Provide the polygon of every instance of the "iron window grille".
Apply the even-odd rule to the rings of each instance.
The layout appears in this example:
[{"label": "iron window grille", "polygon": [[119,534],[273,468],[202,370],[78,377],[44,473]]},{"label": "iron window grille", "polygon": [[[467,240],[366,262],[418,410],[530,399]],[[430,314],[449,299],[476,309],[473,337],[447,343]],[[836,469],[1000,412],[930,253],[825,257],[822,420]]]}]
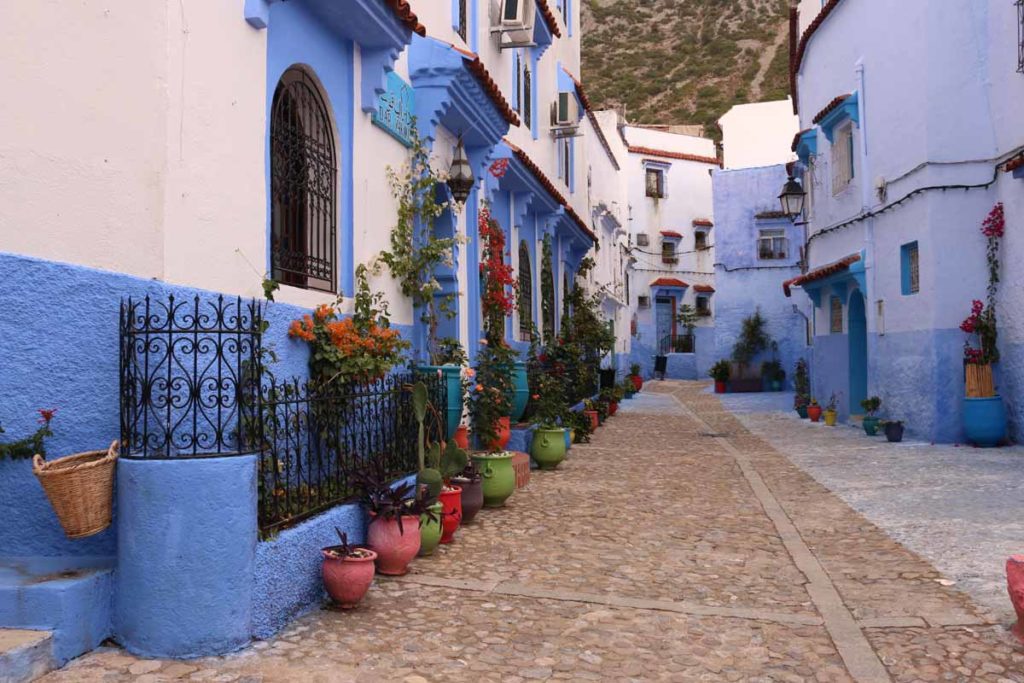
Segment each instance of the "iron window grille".
[{"label": "iron window grille", "polygon": [[665,197],[664,176],[664,171],[661,169],[647,168],[645,174],[646,196],[659,199]]},{"label": "iron window grille", "polygon": [[271,250],[272,276],[279,282],[298,287],[336,292],[337,163],[333,126],[321,91],[308,73],[294,66],[284,73],[274,93],[271,116]]},{"label": "iron window grille", "polygon": [[468,13],[467,0],[459,0],[458,7],[458,27],[457,32],[464,42],[467,42],[468,30]]},{"label": "iron window grille", "polygon": [[522,112],[524,123],[526,128],[531,128],[532,116],[532,75],[524,60],[523,73],[523,99]]},{"label": "iron window grille", "polygon": [[519,337],[521,341],[531,341],[533,324],[532,305],[533,300],[532,283],[532,271],[528,246],[526,242],[522,240],[519,251],[518,305],[519,323]]},{"label": "iron window grille", "polygon": [[677,255],[675,242],[666,240],[662,242],[662,262],[668,264],[674,264],[678,263],[678,259]]},{"label": "iron window grille", "polygon": [[758,258],[762,260],[783,260],[788,258],[789,248],[789,244],[788,240],[785,236],[784,230],[761,230],[758,239]]},{"label": "iron window grille", "polygon": [[122,457],[146,459],[237,455],[257,451],[261,417],[258,409],[263,311],[258,301],[229,300],[219,297],[213,301],[168,297],[165,302],[148,298],[123,300],[120,312],[120,432]]},{"label": "iron window grille", "polygon": [[835,334],[842,334],[843,330],[843,309],[842,302],[839,297],[832,296],[830,300],[830,333]]},{"label": "iron window grille", "polygon": [[695,353],[695,339],[694,335],[667,335],[660,340],[659,347],[659,354],[664,355],[668,353]]}]

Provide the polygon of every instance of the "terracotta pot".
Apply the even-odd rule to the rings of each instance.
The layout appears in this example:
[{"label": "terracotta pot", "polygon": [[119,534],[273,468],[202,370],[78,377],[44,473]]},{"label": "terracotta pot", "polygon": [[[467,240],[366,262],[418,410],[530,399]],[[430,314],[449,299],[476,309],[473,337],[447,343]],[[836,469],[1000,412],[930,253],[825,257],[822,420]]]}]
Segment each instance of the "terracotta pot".
[{"label": "terracotta pot", "polygon": [[531,466],[529,454],[517,451],[512,453],[511,462],[515,477],[515,488],[518,489],[525,487],[529,482],[531,474]]},{"label": "terracotta pot", "polygon": [[511,437],[510,417],[502,417],[497,422],[494,429],[497,435],[497,439],[489,444],[489,449],[491,452],[504,450]]},{"label": "terracotta pot", "polygon": [[458,447],[464,449],[469,449],[468,427],[465,425],[459,425],[454,434],[453,439]]},{"label": "terracotta pot", "polygon": [[469,479],[460,477],[452,480],[461,490],[461,500],[462,518],[461,523],[464,525],[472,521],[483,505],[483,495],[482,480],[478,478],[474,481]]},{"label": "terracotta pot", "polygon": [[608,405],[608,417],[612,416],[616,414],[618,406],[618,402],[614,401],[610,401]]},{"label": "terracotta pot", "polygon": [[807,408],[807,412],[808,416],[812,422],[819,422],[822,414],[822,409],[820,405],[809,405]]},{"label": "terracotta pot", "polygon": [[1024,555],[1014,555],[1007,558],[1006,565],[1007,584],[1009,596],[1017,617],[1017,621],[1011,629],[1011,633],[1024,644]]},{"label": "terracotta pot", "polygon": [[384,520],[371,513],[371,520],[368,527],[367,538],[368,544],[377,554],[376,564],[378,573],[385,575],[398,576],[407,573],[407,566],[419,551],[420,543],[419,518],[413,515],[402,516],[402,531],[399,530],[398,521],[393,519]]},{"label": "terracotta pot", "polygon": [[452,542],[455,533],[462,521],[461,488],[457,486],[451,486],[441,492],[440,497],[440,501],[443,507],[442,526],[443,532],[440,541],[444,545]]},{"label": "terracotta pot", "polygon": [[591,424],[591,430],[596,431],[599,426],[599,413],[595,410],[584,410],[584,415],[590,418]]},{"label": "terracotta pot", "polygon": [[366,550],[368,557],[353,557],[339,558],[331,555],[326,547],[323,551],[322,576],[325,588],[332,599],[343,609],[353,608],[361,601],[372,583],[374,574],[374,563],[378,556],[374,551]]},{"label": "terracotta pot", "polygon": [[630,379],[634,387],[637,392],[641,391],[643,384],[642,376],[636,375],[631,375]]},{"label": "terracotta pot", "polygon": [[720,393],[718,394],[726,393],[726,382],[722,381],[716,380],[714,386],[715,393]]}]

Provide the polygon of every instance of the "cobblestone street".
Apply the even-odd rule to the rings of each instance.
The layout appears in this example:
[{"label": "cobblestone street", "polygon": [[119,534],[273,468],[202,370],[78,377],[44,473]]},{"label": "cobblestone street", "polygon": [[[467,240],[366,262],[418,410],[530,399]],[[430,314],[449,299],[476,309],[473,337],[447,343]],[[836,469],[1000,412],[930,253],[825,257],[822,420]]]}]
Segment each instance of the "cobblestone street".
[{"label": "cobblestone street", "polygon": [[768,415],[734,415],[701,383],[650,383],[596,434],[590,444],[575,446],[558,472],[534,472],[529,486],[514,495],[505,509],[487,510],[432,557],[418,559],[405,578],[379,577],[360,609],[347,613],[323,609],[299,619],[277,637],[230,656],[182,662],[137,659],[112,646],[99,650],[42,679],[55,682],[200,680],[215,681],[525,681],[529,680],[918,681],[962,680],[1024,683],[1024,651],[1008,635],[1009,610],[998,611],[994,598],[982,609],[930,563],[894,540],[783,454],[784,429]]}]

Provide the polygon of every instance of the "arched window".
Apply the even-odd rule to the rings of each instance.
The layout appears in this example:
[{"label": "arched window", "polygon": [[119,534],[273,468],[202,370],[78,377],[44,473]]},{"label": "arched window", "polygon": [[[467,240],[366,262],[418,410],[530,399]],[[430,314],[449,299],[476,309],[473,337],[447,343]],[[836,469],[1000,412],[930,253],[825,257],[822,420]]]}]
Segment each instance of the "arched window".
[{"label": "arched window", "polygon": [[332,292],[337,290],[337,168],[335,140],[327,106],[319,87],[305,70],[292,66],[282,75],[273,97],[270,126],[271,204],[271,253],[272,277],[283,284]]},{"label": "arched window", "polygon": [[519,254],[518,297],[519,331],[521,341],[530,341],[533,324],[533,317],[532,304],[533,300],[532,285],[532,271],[528,246],[525,240],[520,243]]}]

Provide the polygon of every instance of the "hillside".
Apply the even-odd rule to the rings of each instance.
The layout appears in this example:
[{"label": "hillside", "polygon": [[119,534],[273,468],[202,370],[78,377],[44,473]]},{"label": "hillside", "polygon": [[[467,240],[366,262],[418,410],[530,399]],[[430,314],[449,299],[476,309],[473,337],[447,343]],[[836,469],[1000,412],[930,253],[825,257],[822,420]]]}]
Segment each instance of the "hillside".
[{"label": "hillside", "polygon": [[583,0],[583,78],[590,98],[599,108],[624,107],[631,123],[682,123],[703,124],[707,135],[718,137],[715,121],[735,103],[783,99],[788,93],[788,0]]}]

